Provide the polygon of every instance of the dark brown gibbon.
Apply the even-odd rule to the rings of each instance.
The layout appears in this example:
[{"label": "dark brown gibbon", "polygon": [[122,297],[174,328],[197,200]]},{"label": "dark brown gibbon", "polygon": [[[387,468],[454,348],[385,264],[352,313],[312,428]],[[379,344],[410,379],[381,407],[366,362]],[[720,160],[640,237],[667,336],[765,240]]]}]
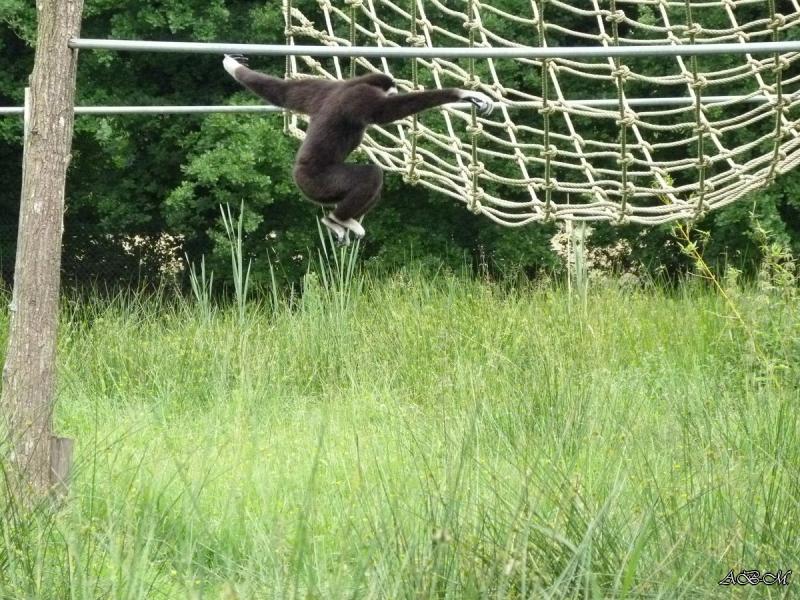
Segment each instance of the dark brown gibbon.
[{"label": "dark brown gibbon", "polygon": [[334,207],[331,212],[320,220],[334,233],[339,242],[347,242],[349,231],[360,239],[366,232],[359,221],[378,201],[383,183],[383,172],[377,165],[347,164],[345,159],[360,145],[367,127],[373,124],[387,124],[431,108],[458,101],[470,101],[483,116],[493,110],[493,100],[480,92],[449,88],[398,94],[393,79],[388,75],[375,73],[340,81],[319,79],[283,80],[247,68],[245,57],[225,55],[223,67],[239,83],[273,105],[308,115],[310,119],[305,138],[297,155],[293,171],[294,180],[302,192],[312,201],[320,205]]}]

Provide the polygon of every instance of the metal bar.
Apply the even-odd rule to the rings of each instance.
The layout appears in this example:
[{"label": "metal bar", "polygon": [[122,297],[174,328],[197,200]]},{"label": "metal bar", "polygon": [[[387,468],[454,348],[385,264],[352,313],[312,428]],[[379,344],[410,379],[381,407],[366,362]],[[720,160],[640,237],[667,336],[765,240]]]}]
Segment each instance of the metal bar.
[{"label": "metal bar", "polygon": [[276,113],[283,112],[282,108],[270,105],[192,105],[184,106],[156,105],[152,106],[86,106],[76,107],[76,115],[96,115],[105,114],[109,115],[140,114],[189,114],[212,113]]},{"label": "metal bar", "polygon": [[[152,105],[148,106],[75,106],[75,115],[115,115],[138,114],[194,114],[217,113],[275,113],[282,112],[281,108],[269,105]],[[691,105],[694,100],[690,97],[680,97],[630,98],[626,100],[630,106],[647,107]],[[771,102],[774,98],[758,95],[752,96],[703,96],[702,101],[707,104],[730,103],[763,104]],[[615,99],[586,99],[584,100],[568,100],[561,102],[551,100],[550,103],[556,105],[577,106],[595,108],[615,108],[619,102]],[[541,108],[542,103],[537,101],[523,101],[507,105],[511,109],[529,108],[534,109]],[[0,115],[23,115],[24,107],[0,107]],[[468,111],[472,105],[468,103],[455,103],[446,106]],[[793,95],[784,96],[787,101],[800,100],[800,90]]]},{"label": "metal bar", "polygon": [[30,128],[31,106],[31,91],[29,87],[24,87],[24,104],[22,108],[23,122],[23,151],[22,155],[23,159],[22,164],[22,181],[25,182],[25,176],[27,161],[25,160],[28,147]]},{"label": "metal bar", "polygon": [[610,47],[598,46],[576,47],[444,47],[440,48],[420,47],[376,47],[307,45],[289,46],[281,44],[247,44],[147,41],[73,38],[69,43],[70,47],[78,49],[98,49],[122,51],[165,52],[177,53],[234,54],[285,56],[405,58],[555,58],[657,56],[684,56],[726,54],[753,54],[800,51],[800,41],[738,43],[662,45],[639,45]]},{"label": "metal bar", "polygon": [[[27,141],[30,128],[31,99],[30,87],[26,87],[24,90],[24,104],[22,108],[23,120],[23,142],[25,148],[27,145]],[[24,167],[24,160],[23,165]]]},{"label": "metal bar", "polygon": [[[76,106],[75,115],[114,115],[137,114],[192,114],[215,113],[272,113],[283,112],[281,108],[269,105],[153,105],[149,106]],[[22,115],[24,107],[0,107],[0,115]]]}]

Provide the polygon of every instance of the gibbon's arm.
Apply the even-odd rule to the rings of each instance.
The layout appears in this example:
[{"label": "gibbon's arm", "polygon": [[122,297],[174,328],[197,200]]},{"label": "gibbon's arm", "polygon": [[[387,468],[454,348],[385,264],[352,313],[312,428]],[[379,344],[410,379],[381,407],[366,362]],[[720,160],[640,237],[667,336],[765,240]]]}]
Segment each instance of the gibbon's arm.
[{"label": "gibbon's arm", "polygon": [[364,113],[368,122],[376,124],[386,124],[441,105],[464,100],[473,103],[480,114],[487,115],[491,113],[494,107],[493,100],[480,92],[469,91],[453,88],[441,89],[407,93],[394,95],[382,95],[376,96],[373,102]]},{"label": "gibbon's arm", "polygon": [[223,61],[223,67],[236,81],[271,104],[298,112],[309,114],[315,110],[324,95],[330,88],[330,83],[319,80],[309,80],[287,81],[255,71],[241,63],[247,60],[240,56],[239,60],[227,54]]}]

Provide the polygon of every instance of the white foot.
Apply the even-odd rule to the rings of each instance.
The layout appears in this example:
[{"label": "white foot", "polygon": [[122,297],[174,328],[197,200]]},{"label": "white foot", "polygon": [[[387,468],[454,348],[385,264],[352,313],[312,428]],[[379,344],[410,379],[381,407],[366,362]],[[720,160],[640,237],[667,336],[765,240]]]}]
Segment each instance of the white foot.
[{"label": "white foot", "polygon": [[336,218],[332,211],[328,216],[330,220],[351,232],[359,239],[363,238],[365,234],[365,230],[361,224],[357,220],[350,218],[351,219],[341,220]]},{"label": "white foot", "polygon": [[348,230],[343,227],[336,222],[327,217],[322,217],[320,220],[322,224],[326,226],[333,235],[337,243],[343,245],[349,244]]},{"label": "white foot", "polygon": [[223,66],[226,71],[236,80],[236,70],[242,66],[239,62],[229,55],[225,55],[223,62]]}]

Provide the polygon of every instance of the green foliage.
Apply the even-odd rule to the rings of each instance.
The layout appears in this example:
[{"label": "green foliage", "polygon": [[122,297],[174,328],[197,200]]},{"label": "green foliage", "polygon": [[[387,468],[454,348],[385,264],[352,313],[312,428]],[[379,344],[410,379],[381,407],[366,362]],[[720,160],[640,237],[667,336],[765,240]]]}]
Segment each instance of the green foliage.
[{"label": "green foliage", "polygon": [[[291,165],[298,143],[283,132],[280,116],[170,116],[78,117],[69,177],[65,235],[64,269],[69,279],[150,280],[162,277],[164,260],[205,257],[221,283],[231,282],[226,241],[217,215],[220,204],[247,205],[244,217],[245,255],[252,263],[253,282],[267,283],[274,272],[280,281],[299,283],[318,243],[315,222],[319,209],[303,200],[291,179]],[[533,275],[559,267],[549,246],[550,224],[507,230],[465,211],[463,205],[421,186],[412,188],[396,176],[387,176],[383,202],[365,223],[369,234],[360,251],[377,272],[394,271],[413,259],[433,270],[460,271],[464,266],[494,275],[523,273]],[[223,73],[217,56],[94,52],[81,52],[77,96],[80,104],[206,104],[254,101]],[[82,31],[85,37],[248,42],[281,41],[284,27],[281,4],[251,1],[188,3],[184,0],[143,0],[121,4],[110,0],[87,0]],[[754,205],[760,222],[796,252],[800,249],[800,174],[783,174],[773,187],[709,216],[700,226],[712,233],[704,254],[718,271],[732,265],[754,274],[762,252],[747,214]],[[34,3],[20,0],[0,0],[0,104],[19,105],[32,62],[36,28]],[[4,168],[0,195],[0,277],[9,280],[13,266],[21,165],[21,124],[17,118],[0,118],[0,163]],[[592,236],[592,244],[613,244],[622,237],[631,243],[629,262],[674,275],[692,267],[670,240],[669,228],[612,227],[601,224]],[[538,95],[542,89],[539,69],[513,61],[496,61],[497,74],[507,87]],[[506,39],[538,41],[536,32],[526,31],[528,26],[483,10],[484,25]],[[614,87],[563,75],[564,92],[573,97],[616,97]],[[561,27],[592,30],[597,27],[592,18],[550,8],[546,19]],[[633,59],[632,66],[653,73],[672,69],[670,61],[644,57]],[[591,136],[614,141],[618,131],[611,120],[593,122]],[[282,76],[283,58],[253,58],[254,67]],[[764,6],[756,4],[736,9],[739,21],[764,17]],[[651,6],[624,7],[644,23],[657,20]],[[151,252],[165,233],[178,237],[176,251]],[[707,24],[724,26],[728,17],[722,10],[708,9],[702,17]],[[730,66],[730,56],[701,58],[701,67],[719,69]],[[648,84],[631,81],[629,95],[652,95]],[[493,5],[512,14],[520,9],[515,0],[497,0]],[[683,7],[670,7],[670,18],[677,24],[687,19]],[[567,41],[557,29],[548,31],[548,44],[557,45]],[[516,165],[490,164],[494,172],[515,174]],[[461,31],[459,19],[447,17],[439,26]],[[737,130],[741,143],[754,138],[760,131]],[[410,64],[392,64],[401,76],[410,77]],[[405,17],[392,13],[384,17],[405,28]],[[427,126],[440,127],[436,113],[424,116]],[[316,2],[298,0],[297,6],[313,12]],[[420,82],[431,84],[431,72],[420,69]],[[622,35],[645,36],[662,34],[625,30]],[[478,63],[478,75],[487,79],[486,64]],[[436,33],[435,43],[448,45],[448,39]],[[789,29],[781,34],[790,39],[798,35]],[[146,240],[131,250],[131,239]],[[463,81],[445,81],[445,85],[462,85]],[[554,120],[554,132],[564,125]],[[747,91],[732,87],[730,93]]]}]

